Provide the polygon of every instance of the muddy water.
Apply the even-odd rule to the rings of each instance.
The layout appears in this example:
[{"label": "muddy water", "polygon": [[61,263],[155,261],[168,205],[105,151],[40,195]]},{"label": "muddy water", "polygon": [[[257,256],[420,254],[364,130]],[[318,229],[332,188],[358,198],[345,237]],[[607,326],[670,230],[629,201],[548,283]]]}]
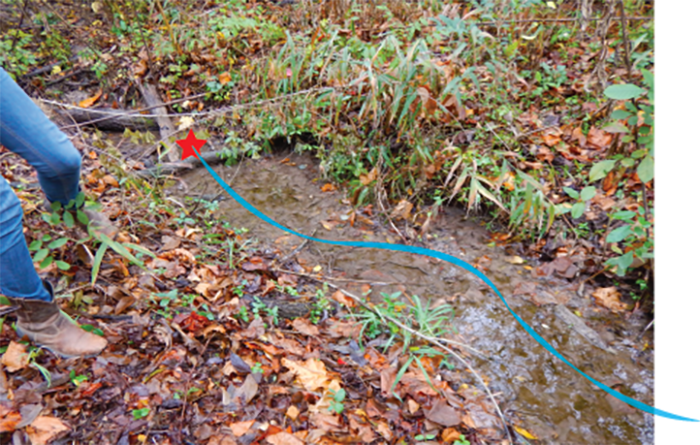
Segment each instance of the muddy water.
[{"label": "muddy water", "polygon": [[[487,360],[475,359],[474,365],[489,379],[492,391],[500,393],[499,400],[507,416],[520,418],[526,428],[546,443],[569,444],[614,444],[653,443],[653,418],[607,395],[542,348],[521,328],[496,296],[471,273],[441,261],[409,254],[308,243],[297,257],[311,265],[322,265],[324,275],[392,284],[373,286],[373,294],[405,288],[407,293],[452,301],[458,314],[456,326],[470,344],[493,359]],[[649,405],[653,405],[653,350],[643,350],[644,343],[653,341],[649,332],[637,340],[645,321],[633,317],[625,320],[595,306],[589,297],[576,295],[577,284],[559,280],[534,278],[524,264],[514,265],[507,261],[509,254],[503,248],[487,246],[487,232],[478,224],[464,220],[460,211],[448,209],[432,229],[424,246],[460,257],[471,264],[481,264],[515,311],[569,360],[597,380]],[[326,239],[392,242],[401,242],[400,236],[369,220],[356,220],[353,228],[349,223],[350,206],[343,202],[341,192],[322,192],[319,172],[312,158],[290,154],[286,163],[282,155],[226,167],[213,167],[235,190],[258,209],[282,224],[303,233]],[[261,222],[223,193],[218,210],[236,227],[244,227],[263,244],[276,243],[282,250],[291,251],[303,241]],[[210,199],[222,192],[203,168],[181,176],[184,181],[170,191],[181,201],[187,196],[204,196]],[[557,303],[579,313],[609,347],[607,351],[593,345],[554,314]],[[521,296],[513,296],[517,286],[537,284],[537,293],[547,297],[539,307]]]}]

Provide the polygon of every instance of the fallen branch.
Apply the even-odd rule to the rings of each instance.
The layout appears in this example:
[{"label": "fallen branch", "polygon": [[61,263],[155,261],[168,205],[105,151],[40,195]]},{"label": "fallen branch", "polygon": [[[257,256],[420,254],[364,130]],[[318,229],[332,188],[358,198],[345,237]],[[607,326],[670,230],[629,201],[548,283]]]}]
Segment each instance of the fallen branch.
[{"label": "fallen branch", "polygon": [[61,104],[64,108],[63,112],[79,124],[71,124],[70,127],[79,126],[92,125],[101,130],[106,131],[123,131],[127,128],[134,130],[159,130],[158,124],[153,118],[139,115],[135,115],[122,111],[103,109],[89,109]]},{"label": "fallen branch", "polygon": [[[162,163],[148,169],[140,170],[133,172],[136,176],[144,178],[150,178],[175,174],[184,170],[188,170],[201,165],[201,161],[193,156],[184,161],[163,163]],[[221,151],[216,151],[199,154],[208,164],[217,164],[225,161],[226,159],[221,156],[223,152]]]},{"label": "fallen branch", "polygon": [[137,79],[136,83],[143,96],[144,100],[149,107],[153,107],[156,115],[155,119],[159,129],[161,140],[166,142],[166,146],[170,149],[167,151],[168,159],[172,162],[178,161],[178,155],[177,151],[173,149],[173,145],[174,141],[169,139],[175,134],[175,128],[162,101],[159,96],[156,88],[150,84],[143,84]]}]

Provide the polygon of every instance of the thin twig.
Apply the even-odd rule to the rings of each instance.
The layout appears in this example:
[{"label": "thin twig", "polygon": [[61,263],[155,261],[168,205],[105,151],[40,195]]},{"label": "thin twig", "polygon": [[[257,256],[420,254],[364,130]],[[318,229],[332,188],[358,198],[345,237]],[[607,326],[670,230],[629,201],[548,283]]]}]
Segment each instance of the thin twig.
[{"label": "thin twig", "polygon": [[625,62],[627,73],[628,81],[630,81],[632,76],[632,69],[630,61],[630,47],[627,29],[627,21],[625,13],[624,3],[622,0],[618,0],[618,3],[620,11],[621,26],[622,30]]}]

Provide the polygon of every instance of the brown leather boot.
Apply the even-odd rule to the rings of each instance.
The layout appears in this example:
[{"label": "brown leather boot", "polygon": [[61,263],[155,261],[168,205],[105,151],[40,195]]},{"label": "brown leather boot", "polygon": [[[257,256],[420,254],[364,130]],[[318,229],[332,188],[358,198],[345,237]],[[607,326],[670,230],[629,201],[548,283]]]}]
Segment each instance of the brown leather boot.
[{"label": "brown leather boot", "polygon": [[[13,305],[18,306],[17,315],[17,332],[20,337],[27,337],[36,344],[44,347],[65,358],[97,355],[106,347],[107,341],[98,335],[88,332],[79,327],[68,315],[61,311],[55,301],[50,302],[15,298],[7,298]],[[51,294],[53,301],[53,289],[49,283],[43,282]]]}]

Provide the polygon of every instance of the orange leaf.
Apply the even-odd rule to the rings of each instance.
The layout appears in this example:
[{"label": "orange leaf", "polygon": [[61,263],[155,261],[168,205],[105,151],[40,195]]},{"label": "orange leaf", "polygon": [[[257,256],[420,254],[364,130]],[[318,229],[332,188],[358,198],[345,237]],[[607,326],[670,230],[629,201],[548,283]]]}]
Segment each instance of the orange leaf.
[{"label": "orange leaf", "polygon": [[230,73],[228,71],[223,73],[218,76],[219,82],[223,85],[227,84],[228,83],[232,80]]},{"label": "orange leaf", "polygon": [[332,192],[337,190],[336,186],[330,183],[327,183],[323,185],[321,189],[322,192]]},{"label": "orange leaf", "polygon": [[5,353],[3,354],[1,362],[6,367],[9,372],[14,372],[24,368],[28,365],[29,357],[26,352],[26,348],[24,345],[11,341]]},{"label": "orange leaf", "polygon": [[43,445],[48,443],[61,433],[70,430],[62,421],[57,418],[50,416],[39,416],[28,426],[26,430],[32,444],[33,445]]},{"label": "orange leaf", "polygon": [[83,108],[88,108],[95,104],[102,94],[102,90],[99,90],[97,94],[94,96],[80,101],[78,105]]}]

